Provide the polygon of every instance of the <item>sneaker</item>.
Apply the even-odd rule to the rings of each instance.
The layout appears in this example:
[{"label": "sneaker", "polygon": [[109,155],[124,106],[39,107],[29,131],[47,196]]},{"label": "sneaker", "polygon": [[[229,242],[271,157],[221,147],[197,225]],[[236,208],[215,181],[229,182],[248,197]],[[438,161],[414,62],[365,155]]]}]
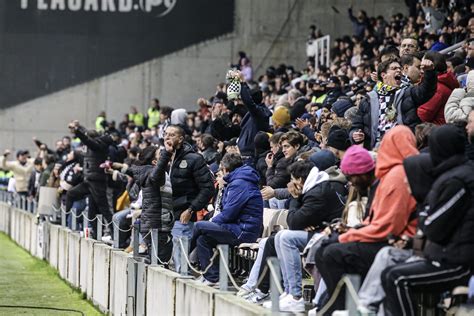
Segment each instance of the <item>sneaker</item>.
[{"label": "sneaker", "polygon": [[308,311],[308,316],[317,316],[318,307],[316,307]]},{"label": "sneaker", "polygon": [[108,236],[103,236],[102,238],[102,242],[106,243],[107,244],[112,245],[113,243],[112,236],[110,235],[106,235]]},{"label": "sneaker", "polygon": [[358,315],[363,316],[374,316],[378,314],[373,310],[365,306],[361,305],[360,304],[357,308]]},{"label": "sneaker", "polygon": [[[262,305],[265,308],[271,309],[272,308],[272,304],[271,299],[269,296],[269,300]],[[281,300],[285,298],[288,294],[289,293],[283,292],[279,297],[280,303],[281,301]]]},{"label": "sneaker", "polygon": [[251,292],[246,298],[246,301],[256,304],[261,304],[265,302],[269,297],[269,293],[264,293],[257,289],[256,290]]},{"label": "sneaker", "polygon": [[303,298],[302,297],[298,300],[294,299],[292,295],[288,295],[281,299],[280,302],[280,311],[287,312],[304,312],[305,310],[305,303]]},{"label": "sneaker", "polygon": [[211,286],[211,287],[215,287],[219,286],[219,283],[217,282],[212,282],[208,280],[203,276],[201,275],[200,277],[196,279],[196,281],[204,285]]},{"label": "sneaker", "polygon": [[244,285],[243,285],[240,290],[236,293],[236,296],[241,297],[246,297],[252,292],[254,291],[248,288]]}]

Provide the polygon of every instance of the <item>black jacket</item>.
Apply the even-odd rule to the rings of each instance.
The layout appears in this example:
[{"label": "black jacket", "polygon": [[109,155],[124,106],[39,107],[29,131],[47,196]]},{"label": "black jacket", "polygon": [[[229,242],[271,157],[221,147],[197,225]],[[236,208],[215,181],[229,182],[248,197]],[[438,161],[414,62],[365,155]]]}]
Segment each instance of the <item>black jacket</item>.
[{"label": "black jacket", "polygon": [[[198,211],[207,207],[209,201],[212,197],[214,193],[213,177],[203,157],[192,149],[191,145],[187,143],[183,143],[182,147],[177,150],[175,157],[172,163],[170,174],[173,192],[173,207],[175,218],[177,221],[183,211],[190,207],[192,211]],[[193,215],[192,220],[196,219],[195,213]]]},{"label": "black jacket", "polygon": [[266,156],[270,151],[266,151],[256,156],[255,163],[255,168],[258,173],[260,177],[259,184],[261,186],[266,185],[266,179],[267,165],[265,160]]},{"label": "black jacket", "polygon": [[[290,159],[286,159],[280,151],[274,159],[278,159],[273,165],[273,166],[267,169],[266,174],[266,184],[274,189],[279,188],[286,188],[289,181],[291,177],[287,169],[294,161],[296,157],[296,155]],[[282,157],[279,159],[277,158]]]},{"label": "black jacket", "polygon": [[424,250],[425,255],[428,259],[450,264],[464,265],[474,267],[474,205],[473,201],[474,193],[474,162],[468,161],[463,155],[450,157],[434,170],[445,169],[434,183],[431,189],[427,199],[429,207],[427,217],[424,222],[424,232],[427,238],[427,243]]},{"label": "black jacket", "polygon": [[330,109],[333,104],[339,97],[345,95],[340,87],[336,87],[327,92],[327,96],[323,102],[323,107]]},{"label": "black jacket", "polygon": [[309,226],[313,226],[319,230],[323,228],[323,222],[330,222],[336,218],[340,218],[343,210],[347,192],[344,182],[328,180],[317,184],[297,199],[291,197],[287,221],[290,230],[303,230]]},{"label": "black jacket", "polygon": [[104,171],[100,166],[108,157],[109,146],[114,143],[109,135],[105,135],[94,138],[89,137],[85,128],[80,126],[75,132],[76,136],[80,139],[83,144],[87,146],[87,151],[84,155],[84,164],[83,169],[84,179],[87,181],[106,181],[106,175]]},{"label": "black jacket", "polygon": [[127,173],[133,176],[133,177],[142,190],[142,204],[141,225],[140,229],[142,233],[148,233],[150,229],[156,228],[160,231],[166,232],[170,232],[174,224],[174,220],[172,204],[172,195],[171,182],[166,180],[166,169],[171,156],[168,152],[162,149],[159,161],[156,166],[147,165],[143,166],[133,166],[128,169]]},{"label": "black jacket", "polygon": [[[412,129],[421,122],[417,114],[417,108],[428,101],[436,93],[437,81],[437,76],[435,71],[426,71],[423,80],[419,85],[402,88],[396,92],[395,100],[394,100],[397,111],[400,111],[399,116],[401,120],[397,119],[399,124],[406,125]],[[364,146],[369,149],[374,148],[376,135],[373,134],[377,131],[378,124],[379,108],[372,108],[369,96],[363,99],[352,121],[351,134],[355,131],[360,129],[365,133]],[[371,118],[374,113],[377,117]],[[370,93],[376,93],[375,91]]]},{"label": "black jacket", "polygon": [[295,102],[290,108],[290,117],[291,121],[293,121],[297,119],[295,118],[299,118],[305,113],[307,113],[305,106],[311,101],[306,98],[306,97],[303,96],[298,98]]}]

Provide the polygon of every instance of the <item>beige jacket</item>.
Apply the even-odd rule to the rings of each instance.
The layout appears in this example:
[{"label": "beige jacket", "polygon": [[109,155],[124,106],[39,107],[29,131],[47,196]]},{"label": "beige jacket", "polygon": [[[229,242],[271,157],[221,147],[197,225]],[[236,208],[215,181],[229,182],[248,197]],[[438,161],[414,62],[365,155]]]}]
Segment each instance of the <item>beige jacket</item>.
[{"label": "beige jacket", "polygon": [[12,171],[14,175],[15,181],[16,192],[28,192],[28,184],[29,178],[34,167],[34,159],[29,159],[25,165],[21,165],[18,161],[7,161],[6,157],[0,154],[0,168]]}]

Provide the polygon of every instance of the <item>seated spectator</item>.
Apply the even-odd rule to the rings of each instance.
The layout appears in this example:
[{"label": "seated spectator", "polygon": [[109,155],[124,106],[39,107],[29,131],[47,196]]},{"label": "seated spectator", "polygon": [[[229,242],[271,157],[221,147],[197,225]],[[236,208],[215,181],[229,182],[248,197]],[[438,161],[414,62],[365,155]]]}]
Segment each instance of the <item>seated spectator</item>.
[{"label": "seated spectator", "polygon": [[[209,265],[209,261],[212,256],[212,249],[219,244],[227,244],[231,246],[235,246],[243,242],[248,243],[254,243],[260,235],[261,227],[263,219],[263,202],[258,186],[259,177],[256,171],[250,167],[243,164],[242,158],[237,154],[226,154],[221,161],[221,169],[224,175],[224,180],[227,184],[223,196],[221,212],[209,222],[203,221],[196,223],[193,232],[193,236],[191,242],[191,251],[196,247],[200,265],[203,269]],[[218,261],[214,263],[201,280],[206,284],[214,284],[218,282]]]},{"label": "seated spectator", "polygon": [[453,90],[451,94],[447,100],[444,110],[445,118],[447,123],[452,123],[457,120],[466,120],[471,110],[474,109],[474,70],[469,72],[467,77],[466,88],[457,88]]},{"label": "seated spectator", "polygon": [[436,179],[427,197],[427,216],[424,220],[422,227],[426,240],[423,252],[424,260],[396,265],[384,271],[382,275],[382,284],[387,296],[383,302],[386,315],[416,315],[415,306],[415,290],[420,289],[428,289],[433,292],[449,290],[459,285],[466,285],[474,267],[474,235],[470,232],[474,231],[474,208],[471,199],[474,193],[474,164],[465,158],[465,133],[460,128],[450,125],[445,125],[434,130],[430,136],[429,141],[430,154],[433,165],[433,174]]},{"label": "seated spectator", "polygon": [[[332,233],[325,247],[320,248],[316,255],[316,265],[326,283],[329,295],[333,294],[339,281],[344,274],[357,273],[364,279],[378,251],[387,245],[387,239],[389,235],[400,236],[404,235],[413,236],[415,232],[416,222],[411,216],[415,209],[416,203],[405,185],[405,173],[402,163],[404,159],[417,153],[415,137],[408,127],[398,126],[387,133],[382,142],[378,154],[375,175],[380,180],[368,216],[363,222],[364,226],[358,229],[350,229],[343,234]],[[344,295],[340,294],[330,310],[335,310],[344,308]]]}]

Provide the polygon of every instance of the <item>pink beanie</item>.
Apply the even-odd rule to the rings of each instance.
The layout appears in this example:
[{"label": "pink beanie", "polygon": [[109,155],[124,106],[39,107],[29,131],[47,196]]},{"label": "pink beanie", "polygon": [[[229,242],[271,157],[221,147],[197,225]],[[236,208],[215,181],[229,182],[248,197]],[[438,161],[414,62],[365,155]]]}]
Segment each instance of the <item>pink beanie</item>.
[{"label": "pink beanie", "polygon": [[349,147],[344,156],[341,162],[340,166],[343,173],[347,175],[358,175],[367,173],[375,168],[375,164],[369,152],[365,149],[358,145],[354,145]]}]

